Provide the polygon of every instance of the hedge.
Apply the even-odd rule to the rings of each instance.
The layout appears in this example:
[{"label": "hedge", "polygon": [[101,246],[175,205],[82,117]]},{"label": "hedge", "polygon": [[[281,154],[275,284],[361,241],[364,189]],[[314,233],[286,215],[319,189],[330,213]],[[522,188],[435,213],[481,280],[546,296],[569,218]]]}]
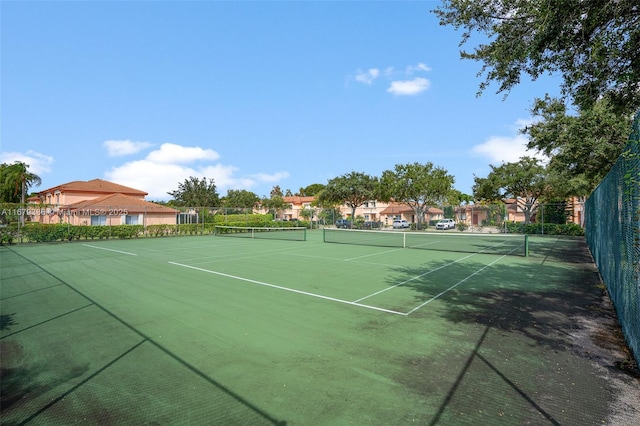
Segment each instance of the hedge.
[{"label": "hedge", "polygon": [[214,223],[169,225],[165,224],[145,226],[141,225],[125,225],[103,226],[29,223],[19,228],[16,222],[0,228],[0,244],[12,244],[18,240],[31,243],[65,241],[107,239],[129,239],[141,237],[157,237],[203,235],[213,235],[215,225],[264,227],[293,227],[300,226],[309,227],[309,221],[274,222],[269,215],[227,215],[218,219]]},{"label": "hedge", "polygon": [[527,224],[521,223],[515,223],[507,222],[506,227],[507,233],[536,234],[557,235],[578,236],[585,236],[584,230],[580,225],[573,223],[562,224],[544,223],[531,223]]}]

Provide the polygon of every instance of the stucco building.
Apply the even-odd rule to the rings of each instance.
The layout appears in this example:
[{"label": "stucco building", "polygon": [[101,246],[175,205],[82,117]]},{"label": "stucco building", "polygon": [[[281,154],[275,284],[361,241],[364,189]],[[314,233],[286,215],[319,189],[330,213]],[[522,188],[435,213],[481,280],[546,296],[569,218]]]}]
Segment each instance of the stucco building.
[{"label": "stucco building", "polygon": [[175,224],[178,210],[150,202],[145,200],[146,192],[101,179],[94,179],[89,181],[73,181],[40,191],[36,196],[29,199],[29,217],[32,222],[47,223],[68,223],[74,225],[140,225]]}]

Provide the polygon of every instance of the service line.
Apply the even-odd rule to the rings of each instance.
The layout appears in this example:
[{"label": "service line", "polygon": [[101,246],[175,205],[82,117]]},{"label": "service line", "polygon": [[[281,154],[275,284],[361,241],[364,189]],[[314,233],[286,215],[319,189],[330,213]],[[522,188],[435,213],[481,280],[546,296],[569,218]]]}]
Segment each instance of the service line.
[{"label": "service line", "polygon": [[393,314],[407,316],[407,313],[395,311],[378,307],[363,304],[331,297],[308,292],[259,281],[211,270],[188,265],[170,261],[169,263],[178,266],[216,275],[260,285],[278,289],[317,298],[364,308]]}]

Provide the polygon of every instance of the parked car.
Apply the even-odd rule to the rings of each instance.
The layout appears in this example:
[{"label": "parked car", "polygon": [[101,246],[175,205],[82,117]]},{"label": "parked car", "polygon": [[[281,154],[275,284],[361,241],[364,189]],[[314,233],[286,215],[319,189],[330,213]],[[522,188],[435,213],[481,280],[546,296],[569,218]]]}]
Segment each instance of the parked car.
[{"label": "parked car", "polygon": [[394,220],[393,224],[392,225],[393,229],[403,229],[410,228],[411,224],[406,220],[402,219],[404,220]]},{"label": "parked car", "polygon": [[437,221],[436,228],[438,230],[442,230],[455,229],[455,221],[452,219],[443,219],[438,222]]},{"label": "parked car", "polygon": [[345,219],[341,219],[337,221],[336,222],[336,227],[338,228],[349,229],[352,227],[350,221]]},{"label": "parked car", "polygon": [[376,229],[381,227],[381,222],[377,221],[367,221],[362,224],[363,229]]}]

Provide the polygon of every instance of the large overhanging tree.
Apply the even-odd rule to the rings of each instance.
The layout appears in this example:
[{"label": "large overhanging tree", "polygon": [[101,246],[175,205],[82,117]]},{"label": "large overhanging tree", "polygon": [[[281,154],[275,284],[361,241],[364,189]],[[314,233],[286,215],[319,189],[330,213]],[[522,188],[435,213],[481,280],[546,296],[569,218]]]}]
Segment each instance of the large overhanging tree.
[{"label": "large overhanging tree", "polygon": [[604,177],[616,161],[628,141],[628,135],[632,120],[628,115],[614,113],[605,100],[598,101],[589,109],[581,111],[579,116],[569,115],[565,104],[559,100],[547,97],[535,101],[531,112],[537,120],[522,131],[530,137],[528,147],[542,152],[551,158],[549,170],[555,177],[553,186],[559,197],[587,196]]},{"label": "large overhanging tree", "polygon": [[[485,76],[477,94],[484,92],[491,83],[498,83],[497,93],[506,93],[519,84],[522,77],[527,76],[534,80],[544,75],[561,76],[561,99],[536,99],[532,111],[537,123],[523,130],[530,138],[529,148],[542,151],[551,157],[549,172],[554,175],[553,189],[563,196],[587,195],[608,171],[621,151],[631,118],[640,106],[640,3],[636,0],[568,0],[546,1],[518,0],[444,0],[435,11],[442,25],[449,25],[463,30],[460,46],[467,45],[479,35],[483,40],[461,52],[461,58],[479,61],[482,65],[479,76]],[[572,105],[571,111],[565,105]]]},{"label": "large overhanging tree", "polygon": [[484,91],[492,81],[499,84],[498,92],[507,92],[520,83],[521,75],[528,74],[533,80],[543,75],[558,74],[562,76],[562,93],[583,109],[590,109],[598,100],[605,99],[618,111],[629,113],[640,107],[640,3],[636,0],[566,0],[544,1],[520,0],[445,0],[434,12],[439,16],[441,24],[463,29],[461,46],[478,33],[488,37],[488,42],[479,44],[470,51],[461,51],[462,57],[483,62],[480,74],[487,78],[480,86],[480,91]]},{"label": "large overhanging tree", "polygon": [[380,201],[393,201],[407,205],[414,211],[418,229],[422,229],[422,225],[425,215],[430,208],[444,204],[451,195],[455,178],[441,167],[435,166],[430,162],[423,164],[417,162],[408,164],[396,164],[394,170],[385,170],[382,175],[380,189]]},{"label": "large overhanging tree", "polygon": [[503,201],[507,199],[515,199],[517,204],[523,211],[525,218],[525,223],[530,223],[531,218],[537,209],[538,203],[547,190],[546,169],[537,158],[523,157],[518,162],[506,163],[499,166],[490,165],[491,171],[486,178],[474,177],[473,196],[480,201]]},{"label": "large overhanging tree", "polygon": [[352,212],[351,216],[351,220],[355,220],[355,212],[356,208],[371,200],[375,200],[378,189],[379,182],[377,178],[361,172],[353,172],[331,179],[324,188],[318,195],[318,204],[324,207],[328,207],[336,205],[344,204],[351,208]]}]

